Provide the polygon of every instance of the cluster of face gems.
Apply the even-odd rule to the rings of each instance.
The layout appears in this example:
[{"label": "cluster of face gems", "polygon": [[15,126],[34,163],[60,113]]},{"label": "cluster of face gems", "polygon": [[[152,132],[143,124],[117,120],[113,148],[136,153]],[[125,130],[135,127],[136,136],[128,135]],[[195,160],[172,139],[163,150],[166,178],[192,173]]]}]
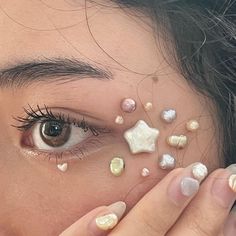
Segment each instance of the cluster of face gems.
[{"label": "cluster of face gems", "polygon": [[[151,153],[156,151],[156,146],[158,137],[160,133],[158,129],[153,128],[149,127],[147,123],[142,120],[138,120],[134,126],[124,132],[124,138],[128,144],[131,154],[146,153]],[[188,138],[184,135],[172,135],[167,138],[167,144],[172,147],[179,149],[183,149],[188,143]],[[160,168],[164,170],[170,170],[175,168],[176,164],[176,159],[171,155],[166,153],[162,155],[159,159],[158,163]],[[114,157],[110,163],[110,172],[115,176],[120,176],[123,172],[125,168],[125,164],[123,159],[119,157]],[[135,100],[131,98],[123,98],[120,104],[121,111],[125,113],[132,113],[137,109],[137,104]],[[167,124],[171,124],[175,121],[177,117],[177,113],[175,109],[170,108],[162,111],[160,115],[161,119]],[[197,164],[193,169],[192,173],[195,178],[199,180],[203,179],[207,173],[207,171],[204,165]],[[185,126],[187,131],[194,132],[199,129],[200,126],[197,120],[192,119],[187,122]],[[145,111],[148,112],[152,110],[153,106],[152,102],[146,102],[143,106]],[[124,118],[122,115],[118,115],[115,119],[115,123],[120,125],[124,124]],[[141,170],[141,176],[146,177],[150,175],[150,170],[146,167]]]}]

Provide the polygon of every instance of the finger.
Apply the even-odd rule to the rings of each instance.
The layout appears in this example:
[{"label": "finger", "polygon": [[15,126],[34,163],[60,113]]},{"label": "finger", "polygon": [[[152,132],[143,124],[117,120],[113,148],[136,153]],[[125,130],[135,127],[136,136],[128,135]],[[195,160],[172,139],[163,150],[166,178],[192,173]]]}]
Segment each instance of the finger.
[{"label": "finger", "polygon": [[227,236],[235,236],[236,234],[236,208],[235,206],[232,210],[225,223],[223,233],[222,235]]},{"label": "finger", "polygon": [[182,235],[197,236],[207,236],[205,235],[213,236],[218,235],[222,230],[225,221],[236,198],[236,178],[236,169],[231,170],[227,169],[218,169],[211,174],[205,181],[202,185],[197,196],[186,209],[181,216],[175,225],[167,235],[170,236],[178,236]]},{"label": "finger", "polygon": [[185,169],[176,169],[171,172],[163,179],[149,192],[145,195],[129,213],[109,235],[113,236],[118,235],[141,236],[164,235],[175,222],[178,217],[194,196],[198,192],[199,186],[199,181],[190,177],[195,164],[190,166]]},{"label": "finger", "polygon": [[126,204],[123,202],[117,202],[109,206],[107,206],[99,207],[90,212],[72,225],[62,233],[59,235],[62,236],[103,236],[108,234],[108,231],[115,227],[120,219],[121,219],[126,209]]}]

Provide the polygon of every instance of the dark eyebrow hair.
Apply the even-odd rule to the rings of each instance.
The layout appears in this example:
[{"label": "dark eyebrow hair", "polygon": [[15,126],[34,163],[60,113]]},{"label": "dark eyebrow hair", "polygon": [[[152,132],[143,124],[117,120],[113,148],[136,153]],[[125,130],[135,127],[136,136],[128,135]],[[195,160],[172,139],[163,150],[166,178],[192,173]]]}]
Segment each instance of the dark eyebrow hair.
[{"label": "dark eyebrow hair", "polygon": [[109,70],[98,67],[76,59],[58,58],[53,59],[35,60],[23,63],[22,63],[0,70],[0,88],[21,88],[29,85],[33,83],[39,82],[62,81],[60,82],[72,81],[80,79],[87,78],[108,79],[108,80],[112,79],[112,74]]}]

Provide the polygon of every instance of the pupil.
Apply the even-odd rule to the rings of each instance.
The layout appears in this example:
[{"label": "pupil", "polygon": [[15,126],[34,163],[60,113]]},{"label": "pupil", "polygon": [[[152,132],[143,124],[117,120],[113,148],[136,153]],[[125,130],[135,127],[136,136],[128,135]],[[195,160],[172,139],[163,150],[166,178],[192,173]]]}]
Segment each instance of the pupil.
[{"label": "pupil", "polygon": [[63,128],[63,124],[60,123],[55,121],[52,121],[45,123],[44,130],[44,134],[48,136],[56,137],[60,135],[62,132]]},{"label": "pupil", "polygon": [[48,145],[52,147],[58,147],[62,146],[69,140],[71,131],[71,128],[69,124],[61,123],[63,122],[53,121],[46,121],[42,123],[40,127],[40,134],[43,141]]}]

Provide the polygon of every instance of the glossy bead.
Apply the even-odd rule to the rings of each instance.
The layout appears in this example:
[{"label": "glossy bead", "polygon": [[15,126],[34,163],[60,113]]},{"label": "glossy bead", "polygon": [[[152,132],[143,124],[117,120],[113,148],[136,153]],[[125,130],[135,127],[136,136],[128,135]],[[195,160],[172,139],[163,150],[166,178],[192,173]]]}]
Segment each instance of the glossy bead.
[{"label": "glossy bead", "polygon": [[115,176],[120,176],[123,172],[125,168],[125,164],[123,159],[119,157],[116,157],[112,159],[110,163],[110,169],[111,173]]},{"label": "glossy bead", "polygon": [[121,103],[121,110],[127,113],[131,113],[135,111],[136,109],[136,101],[131,98],[126,98],[122,100]]},{"label": "glossy bead", "polygon": [[176,165],[176,161],[174,157],[168,154],[164,154],[160,157],[159,162],[159,167],[162,169],[167,170],[174,169]]},{"label": "glossy bead", "polygon": [[151,102],[147,102],[144,106],[145,111],[151,111],[153,108],[153,104]]},{"label": "glossy bead", "polygon": [[174,135],[172,136],[171,136],[167,138],[167,142],[170,146],[175,147],[179,149],[180,149],[184,148],[187,144],[187,137],[185,135],[181,135],[177,136],[178,135]]},{"label": "glossy bead", "polygon": [[198,121],[194,120],[191,120],[187,122],[186,125],[186,129],[189,131],[193,132],[199,129],[200,125],[199,125]]},{"label": "glossy bead", "polygon": [[168,109],[170,110],[166,110],[162,111],[161,116],[162,120],[166,122],[167,123],[171,123],[176,119],[177,115],[176,111],[173,109]]},{"label": "glossy bead", "polygon": [[159,135],[159,130],[155,129],[156,128],[151,128],[147,125],[145,121],[141,120],[139,120],[135,125],[124,133],[124,137],[128,144],[130,149],[131,153],[135,154],[138,153],[146,152],[150,153],[155,151],[156,149],[156,142]]},{"label": "glossy bead", "polygon": [[115,120],[115,123],[118,124],[123,124],[124,122],[124,118],[121,116],[117,116]]}]

